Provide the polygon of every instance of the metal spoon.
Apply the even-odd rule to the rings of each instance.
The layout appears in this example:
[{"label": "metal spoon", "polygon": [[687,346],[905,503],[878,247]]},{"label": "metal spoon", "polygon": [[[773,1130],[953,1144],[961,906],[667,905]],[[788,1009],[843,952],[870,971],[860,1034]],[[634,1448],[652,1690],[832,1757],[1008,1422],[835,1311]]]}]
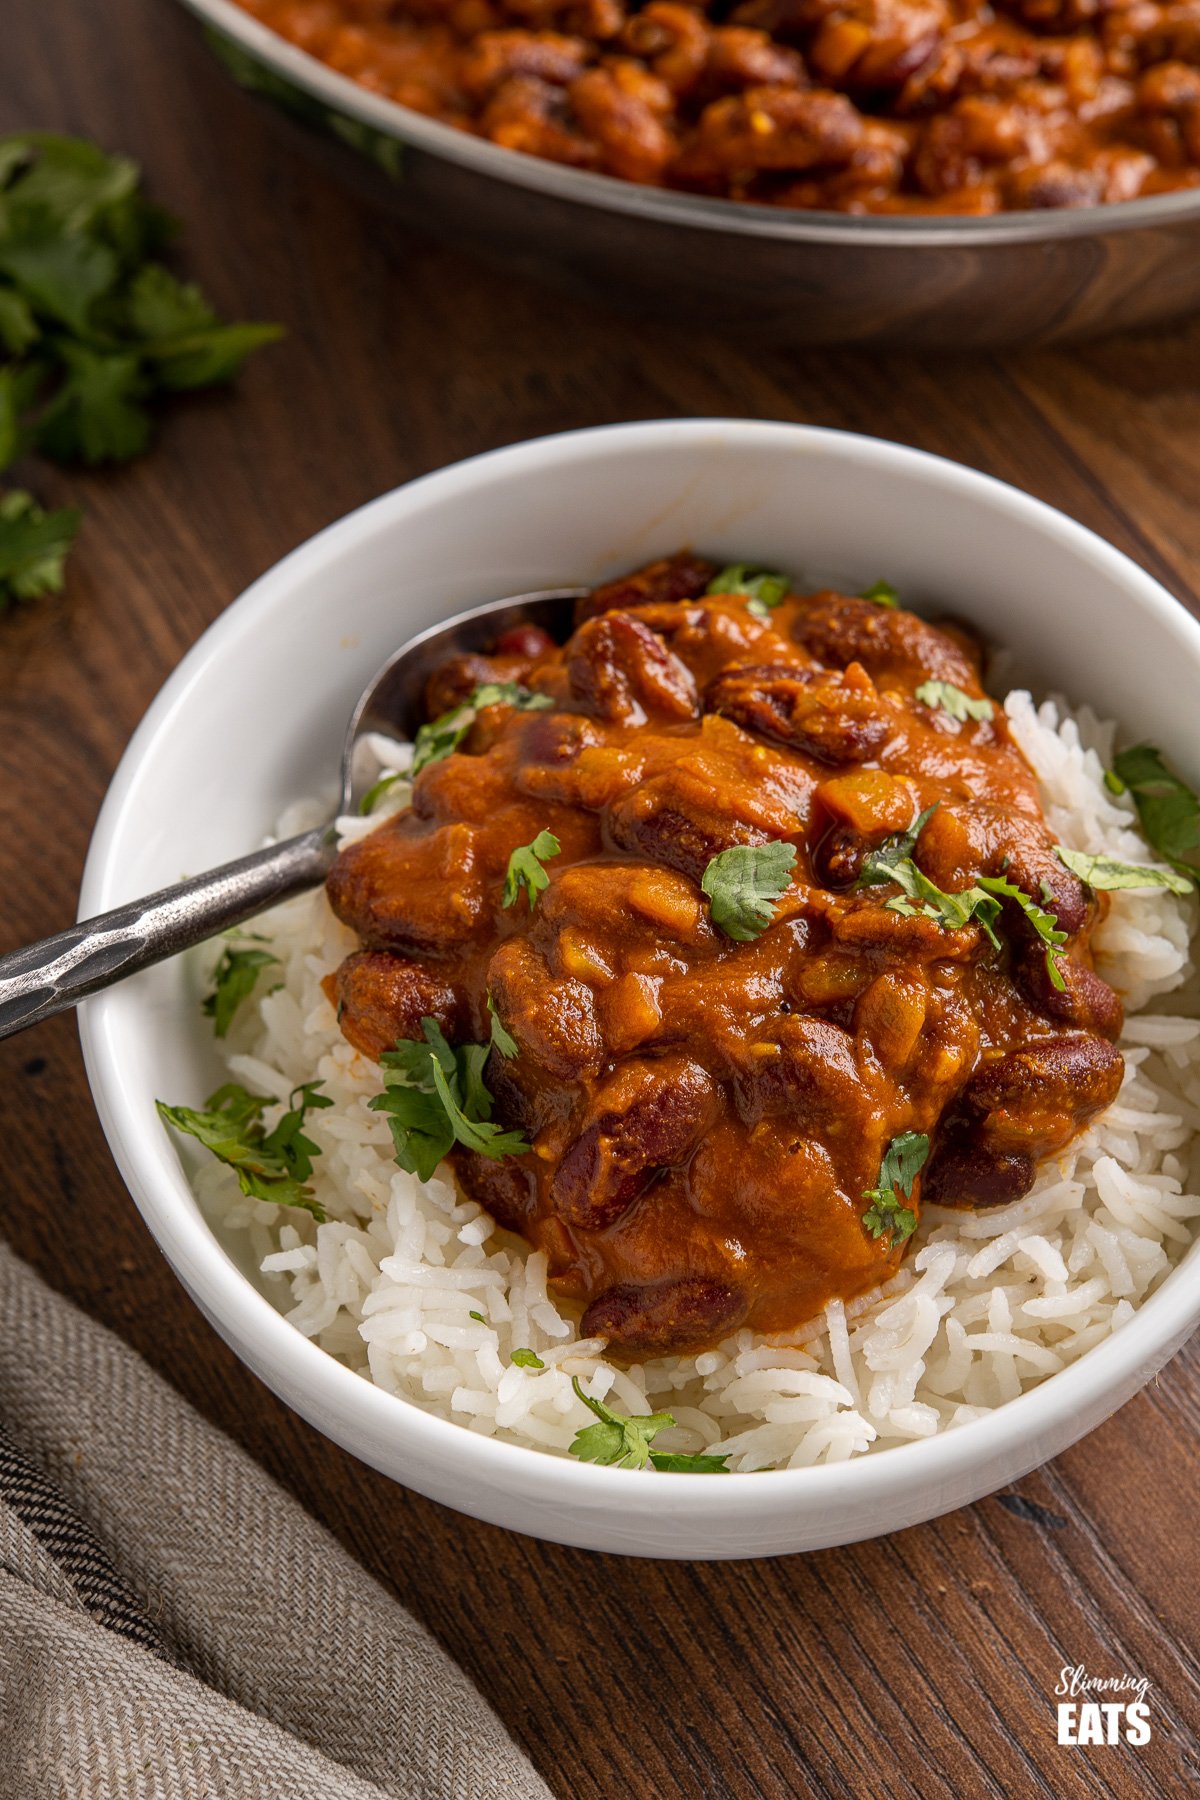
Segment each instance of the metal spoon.
[{"label": "metal spoon", "polygon": [[356,809],[366,785],[356,771],[355,747],[366,734],[376,732],[412,739],[422,719],[422,696],[427,677],[453,653],[484,650],[509,628],[526,623],[540,626],[561,642],[570,633],[572,602],[589,590],[563,588],[504,598],[465,612],[416,636],[385,663],[365,689],[351,715],[342,749],[339,798],[333,817],[312,830],[75,925],[57,935],[0,958],[0,1038],[14,1034],[147,967],[176,954],[324,881],[336,855],[335,819]]}]

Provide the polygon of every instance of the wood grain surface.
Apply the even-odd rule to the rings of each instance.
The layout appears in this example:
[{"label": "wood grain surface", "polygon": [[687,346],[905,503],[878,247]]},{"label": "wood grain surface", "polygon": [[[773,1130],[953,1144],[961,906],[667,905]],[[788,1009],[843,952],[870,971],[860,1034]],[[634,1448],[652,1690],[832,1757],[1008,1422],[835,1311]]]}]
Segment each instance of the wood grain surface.
[{"label": "wood grain surface", "polygon": [[[713,412],[841,425],[938,451],[1018,484],[1102,532],[1192,605],[1200,576],[1200,328],[995,360],[747,353],[737,342],[619,321],[498,275],[395,226],[316,171],[212,65],[189,21],[166,0],[4,0],[0,45],[0,132],[33,125],[83,132],[142,160],[154,196],[186,220],[184,263],[229,315],[283,320],[288,341],[260,355],[234,391],[183,402],[166,415],[153,453],[127,470],[90,476],[23,470],[47,503],[81,502],[87,514],[65,595],[0,621],[0,951],[70,922],[92,821],[119,753],[152,696],[200,631],[253,577],[314,530],[378,492],[463,455],[550,430],[641,417]],[[724,1565],[643,1564],[546,1546],[469,1521],[391,1485],[309,1430],[232,1358],[173,1280],[117,1176],[88,1097],[73,1021],[66,1017],[0,1046],[0,1228],[49,1281],[120,1332],[209,1417],[231,1433],[418,1614],[473,1676],[559,1797],[683,1797],[1179,1795],[1200,1785],[1200,1719],[1194,1493],[1200,1466],[1200,1345],[1194,1345],[1108,1424],[1012,1492],[877,1542],[786,1560]],[[1149,1747],[1059,1748],[1052,1689],[1064,1664],[1100,1673],[1139,1672],[1153,1683]]]}]

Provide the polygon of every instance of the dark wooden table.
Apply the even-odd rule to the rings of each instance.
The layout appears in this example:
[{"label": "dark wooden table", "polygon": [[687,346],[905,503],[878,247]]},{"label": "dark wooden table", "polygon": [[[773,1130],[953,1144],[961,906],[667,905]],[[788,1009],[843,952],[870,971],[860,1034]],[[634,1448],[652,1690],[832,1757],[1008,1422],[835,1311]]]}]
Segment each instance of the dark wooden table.
[{"label": "dark wooden table", "polygon": [[[750,356],[734,342],[625,323],[504,278],[392,225],[312,169],[215,67],[169,0],[5,0],[0,38],[0,132],[33,125],[86,133],[143,161],[154,195],[186,220],[185,263],[229,315],[284,320],[288,341],[256,359],[236,391],[182,403],[165,418],[154,453],[122,472],[83,476],[28,470],[46,502],[80,501],[88,513],[65,595],[0,621],[0,951],[70,922],[89,833],[110,773],[144,708],[197,634],[252,578],[311,532],[373,495],[460,456],[542,432],[623,419],[707,412],[800,420],[867,431],[958,458],[1033,491],[1129,551],[1190,604],[1200,578],[1200,329],[1166,329],[1152,339],[953,362],[844,354]],[[559,1796],[863,1797],[1180,1794],[1200,1783],[1200,1724],[1194,1486],[1200,1470],[1200,1347],[1192,1346],[1114,1420],[1011,1493],[881,1541],[774,1562],[719,1565],[640,1564],[545,1546],[470,1521],[395,1487],[316,1435],[238,1364],[175,1284],[116,1174],[88,1097],[73,1022],[67,1017],[0,1046],[1,1229],[50,1281],[114,1328],[279,1479],[422,1618],[468,1670]],[[1062,1666],[1083,1663],[1095,1674],[1137,1671],[1154,1683],[1149,1747],[1059,1748],[1053,1690]]]}]

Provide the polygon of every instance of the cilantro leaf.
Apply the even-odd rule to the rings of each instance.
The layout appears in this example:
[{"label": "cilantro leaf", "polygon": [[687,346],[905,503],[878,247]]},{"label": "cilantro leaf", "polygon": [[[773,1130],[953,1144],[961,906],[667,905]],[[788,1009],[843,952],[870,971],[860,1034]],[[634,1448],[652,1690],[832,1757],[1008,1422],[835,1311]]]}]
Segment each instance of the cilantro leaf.
[{"label": "cilantro leaf", "polygon": [[958,722],[991,720],[995,710],[992,701],[986,697],[974,698],[952,683],[941,680],[928,680],[916,688],[914,698],[932,710],[941,709]]},{"label": "cilantro leaf", "polygon": [[0,347],[15,357],[23,354],[39,337],[39,328],[29,303],[16,288],[0,284]]},{"label": "cilantro leaf", "polygon": [[62,590],[64,562],[80,524],[81,514],[73,507],[44,512],[24,490],[16,489],[0,494],[0,614],[10,602],[26,601]]},{"label": "cilantro leaf", "polygon": [[496,1123],[471,1118],[463,1106],[459,1105],[442,1068],[436,1060],[431,1060],[430,1065],[434,1088],[452,1124],[455,1139],[466,1148],[498,1160],[508,1155],[526,1154],[531,1147],[527,1139],[517,1130],[506,1131]]},{"label": "cilantro leaf", "polygon": [[422,1019],[423,1040],[401,1040],[380,1058],[384,1074],[384,1091],[370,1100],[370,1109],[387,1114],[397,1165],[424,1181],[429,1179],[455,1142],[478,1153],[495,1158],[526,1153],[531,1147],[522,1134],[491,1123],[492,1098],[481,1076],[488,1045],[469,1045],[453,1051],[434,1018]]},{"label": "cilantro leaf", "polygon": [[1052,986],[1060,992],[1065,991],[1065,981],[1060,969],[1058,952],[1067,941],[1068,933],[1058,928],[1056,916],[1041,906],[1016,885],[1001,877],[980,876],[978,885],[988,894],[1002,900],[1008,900],[1016,904],[1045,947],[1045,965]]},{"label": "cilantro leaf", "polygon": [[503,1024],[498,1014],[490,992],[487,996],[487,1008],[491,1018],[490,1043],[508,1060],[519,1054],[519,1045]]},{"label": "cilantro leaf", "polygon": [[892,609],[899,608],[899,592],[891,583],[881,579],[861,591],[860,597]]},{"label": "cilantro leaf", "polygon": [[[146,449],[152,428],[148,404],[158,393],[225,380],[253,348],[280,334],[274,326],[222,324],[199,292],[150,259],[174,229],[166,215],[140,197],[138,165],[81,140],[38,131],[0,138],[0,355],[10,360],[0,370],[0,470],[29,446],[57,460],[92,464],[128,460]],[[0,501],[0,604],[60,589],[62,562],[79,517],[73,513],[42,514],[23,494]]]},{"label": "cilantro leaf", "polygon": [[710,898],[712,922],[726,935],[741,943],[755,940],[769,925],[774,917],[775,906],[789,884],[796,857],[796,846],[784,840],[765,844],[736,846],[717,854],[708,863],[701,881],[702,891]]},{"label": "cilantro leaf", "polygon": [[510,1360],[512,1364],[518,1367],[537,1369],[544,1369],[546,1365],[543,1361],[531,1348],[517,1348],[512,1351]]},{"label": "cilantro leaf", "polygon": [[727,566],[716,575],[705,590],[708,595],[732,594],[747,596],[747,610],[764,621],[792,589],[789,576],[758,565],[742,563]]},{"label": "cilantro leaf", "polygon": [[117,257],[107,245],[84,237],[63,235],[48,212],[22,213],[20,223],[0,236],[0,274],[8,278],[32,308],[79,339],[88,339],[93,333],[93,310],[97,302],[116,284],[120,271]]},{"label": "cilantro leaf", "polygon": [[889,835],[864,857],[856,886],[862,887],[885,884],[894,880],[893,870],[900,864],[911,859],[920,835],[940,803],[936,803],[918,813],[905,831]]},{"label": "cilantro leaf", "polygon": [[215,1037],[224,1038],[239,1007],[253,992],[263,968],[278,963],[278,958],[270,952],[252,948],[241,949],[229,944],[223,951],[213,975],[213,988],[202,1001],[202,1012],[213,1020]]},{"label": "cilantro leaf", "polygon": [[1192,891],[1192,881],[1174,869],[1129,864],[1107,856],[1074,851],[1060,845],[1054,845],[1055,853],[1063,864],[1094,890],[1101,891],[1163,887],[1176,894],[1185,895]]},{"label": "cilantro leaf", "polygon": [[649,1445],[658,1432],[675,1424],[674,1417],[668,1412],[645,1415],[623,1415],[607,1407],[604,1402],[590,1397],[584,1391],[577,1377],[572,1377],[572,1384],[578,1397],[600,1422],[578,1430],[569,1448],[569,1453],[584,1461],[630,1468],[646,1468],[650,1459]]},{"label": "cilantro leaf", "polygon": [[358,811],[361,816],[370,815],[385,796],[399,783],[409,781],[412,777],[406,772],[394,772],[382,776],[366,790],[360,802]]},{"label": "cilantro leaf", "polygon": [[477,687],[467,701],[419,728],[414,741],[414,753],[410,776],[413,780],[429,764],[441,760],[457,750],[465,738],[478,712],[488,706],[502,704],[512,706],[518,710],[539,710],[551,708],[554,703],[550,696],[532,691],[517,683],[487,683]]},{"label": "cilantro leaf", "polygon": [[308,1112],[332,1106],[332,1099],[320,1092],[320,1082],[308,1082],[291,1091],[288,1107],[270,1134],[265,1131],[261,1116],[270,1101],[234,1083],[225,1084],[211,1096],[202,1110],[156,1102],[158,1113],[172,1129],[194,1137],[217,1158],[235,1171],[243,1195],[308,1211],[320,1223],[327,1217],[308,1184],[319,1148],[302,1130]]},{"label": "cilantro leaf", "polygon": [[80,461],[93,465],[108,461],[127,461],[143,453],[150,441],[150,416],[144,404],[149,387],[136,354],[99,352],[83,345],[62,343],[63,380],[33,428],[34,445],[48,456],[63,462]]},{"label": "cilantro leaf", "polygon": [[487,1321],[482,1312],[473,1309],[469,1314],[470,1318],[486,1325]]},{"label": "cilantro leaf", "polygon": [[549,885],[549,877],[542,864],[561,853],[561,843],[550,830],[542,829],[531,843],[515,848],[509,856],[502,897],[502,907],[511,908],[523,889],[528,898],[530,911],[536,906],[537,895]]},{"label": "cilantro leaf", "polygon": [[863,1215],[864,1226],[873,1238],[889,1237],[889,1250],[907,1239],[916,1230],[917,1218],[915,1211],[902,1203],[911,1198],[914,1183],[929,1154],[930,1138],[925,1134],[906,1131],[892,1139],[882,1159],[876,1188],[864,1190],[862,1198],[871,1203]]},{"label": "cilantro leaf", "polygon": [[678,1472],[704,1474],[728,1472],[728,1453],[716,1454],[699,1453],[689,1454],[650,1451],[650,1462],[656,1470],[663,1472]]},{"label": "cilantro leaf", "polygon": [[1200,801],[1194,791],[1168,769],[1160,751],[1145,743],[1121,752],[1114,758],[1112,774],[1134,800],[1143,834],[1156,852],[1178,872],[1200,887],[1200,866],[1195,859],[1200,847]]},{"label": "cilantro leaf", "polygon": [[938,923],[943,930],[958,930],[973,922],[981,928],[995,949],[1003,947],[995,927],[1005,900],[1013,902],[1019,908],[1045,947],[1047,973],[1053,986],[1063,992],[1065,985],[1057,956],[1068,935],[1057,928],[1057,918],[1006,878],[982,876],[968,888],[950,894],[940,888],[916,865],[912,854],[924,827],[938,803],[919,814],[907,831],[888,838],[865,857],[857,886],[862,887],[893,883],[902,893],[885,902],[885,908],[909,917],[926,917]]}]

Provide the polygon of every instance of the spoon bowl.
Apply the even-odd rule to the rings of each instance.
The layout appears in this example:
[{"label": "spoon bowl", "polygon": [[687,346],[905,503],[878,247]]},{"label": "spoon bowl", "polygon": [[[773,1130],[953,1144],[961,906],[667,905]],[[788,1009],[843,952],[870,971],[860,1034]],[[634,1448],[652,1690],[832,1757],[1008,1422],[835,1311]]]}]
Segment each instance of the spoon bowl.
[{"label": "spoon bowl", "polygon": [[463,612],[409,640],[377,670],[353,709],[342,746],[339,802],[334,816],[306,832],[75,925],[54,936],[0,958],[0,1039],[77,1005],[85,997],[233,927],[323,882],[337,854],[336,817],[360,809],[367,787],[358,746],[373,733],[412,739],[421,721],[423,692],[429,675],[452,654],[485,649],[507,630],[522,624],[537,625],[559,639],[569,632],[572,605],[587,589],[561,588],[505,597]]}]

